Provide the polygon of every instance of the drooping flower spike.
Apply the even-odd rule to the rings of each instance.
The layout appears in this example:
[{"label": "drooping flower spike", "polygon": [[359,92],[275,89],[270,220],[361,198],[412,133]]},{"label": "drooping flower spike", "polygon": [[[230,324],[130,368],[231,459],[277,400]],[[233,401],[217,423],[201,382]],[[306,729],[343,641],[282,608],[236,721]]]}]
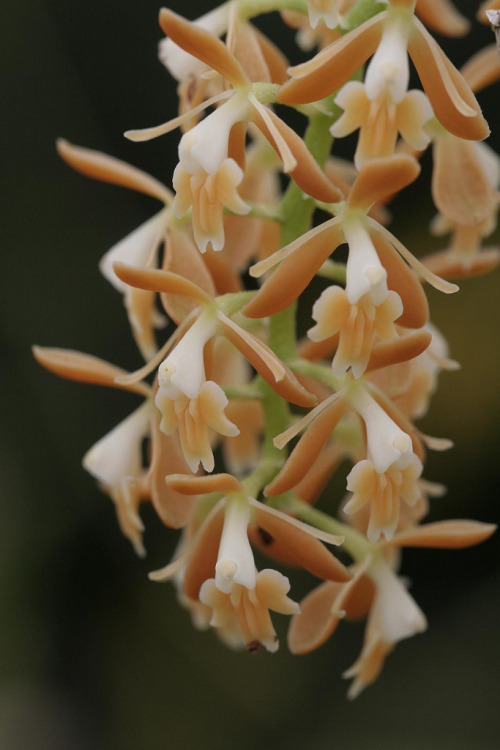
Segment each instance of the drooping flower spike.
[{"label": "drooping flower spike", "polygon": [[370,65],[371,76],[366,78],[368,98],[373,99],[387,84],[393,88],[396,98],[402,98],[407,89],[408,74],[407,51],[412,59],[435,114],[445,129],[461,138],[476,140],[482,140],[488,136],[489,130],[474,95],[462,77],[413,13],[412,3],[401,4],[411,7],[393,7],[391,2],[391,8],[375,16],[319,53],[311,60],[288,70],[293,77],[280,90],[277,96],[280,101],[287,104],[302,104],[322,99],[338,90],[363,64],[370,56],[376,53]]},{"label": "drooping flower spike", "polygon": [[[499,201],[500,160],[482,140],[489,131],[473,93],[500,79],[500,62],[494,45],[474,57],[458,72],[423,26],[460,37],[469,25],[450,0],[303,0],[277,3],[231,0],[193,22],[162,9],[160,57],[177,81],[178,116],[158,127],[126,132],[132,141],[149,140],[180,127],[179,157],[171,190],[136,168],[100,153],[58,141],[58,153],[72,167],[90,177],[132,189],[159,200],[161,210],[103,256],[100,271],[122,293],[131,327],[146,364],[131,373],[83,353],[36,347],[35,356],[44,367],[67,379],[124,389],[141,396],[141,404],[87,452],[83,465],[111,498],[120,527],[139,555],[144,555],[141,503],[148,501],[164,525],[182,530],[172,561],[149,578],[173,581],[179,601],[199,629],[211,628],[228,647],[275,652],[278,644],[271,613],[292,615],[288,642],[293,653],[307,653],[325,642],[343,619],[368,618],[361,655],[344,676],[354,678],[348,694],[353,698],[379,675],[387,656],[399,641],[426,630],[426,619],[397,572],[404,547],[461,548],[484,541],[495,527],[464,520],[422,524],[432,501],[447,489],[424,478],[427,450],[447,450],[452,441],[423,434],[413,422],[426,414],[441,371],[458,369],[441,334],[432,326],[422,280],[449,294],[458,288],[442,278],[477,275],[500,261],[500,249],[481,246],[496,225]],[[430,142],[434,147],[433,197],[439,213],[431,223],[432,234],[451,233],[450,248],[420,261],[387,229],[391,216],[385,205],[420,174],[418,159]],[[285,55],[253,25],[255,15],[277,11],[300,35],[299,46],[322,49],[311,61],[289,68]],[[296,341],[300,297],[315,276],[325,280],[304,340]],[[320,585],[298,606],[282,566],[301,568],[320,579]],[[348,461],[346,495],[315,507],[334,470]],[[302,138],[273,111],[273,103],[295,103],[308,122]],[[338,158],[333,140],[360,130],[354,164]],[[156,330],[165,320],[161,307],[176,328],[158,347]],[[323,543],[342,546],[352,562],[346,567]],[[425,91],[409,91],[411,59]],[[497,27],[497,2],[479,8]],[[269,568],[257,570],[255,549],[273,560]],[[314,228],[315,209],[333,216]],[[329,257],[345,243],[347,260]],[[214,475],[216,450],[225,472]],[[247,275],[266,278],[258,290]],[[390,211],[404,220],[397,200]],[[282,171],[291,177],[283,191]]]},{"label": "drooping flower spike", "polygon": [[236,58],[219,39],[167,9],[161,9],[160,24],[164,32],[180,47],[218,72],[233,87],[204,102],[197,108],[159,127],[126,132],[128,138],[138,141],[147,140],[169,132],[198,111],[216,104],[221,104],[200,123],[183,135],[179,144],[179,163],[174,173],[173,184],[177,194],[172,207],[178,217],[183,217],[192,205],[193,227],[198,246],[203,253],[210,241],[215,250],[221,250],[224,244],[222,214],[224,205],[235,214],[246,214],[250,209],[240,198],[236,189],[243,179],[243,158],[247,122],[253,121],[275,149],[283,163],[284,171],[307,193],[320,200],[331,202],[339,199],[341,193],[325,176],[297,134],[270,110],[259,101],[249,78]]}]

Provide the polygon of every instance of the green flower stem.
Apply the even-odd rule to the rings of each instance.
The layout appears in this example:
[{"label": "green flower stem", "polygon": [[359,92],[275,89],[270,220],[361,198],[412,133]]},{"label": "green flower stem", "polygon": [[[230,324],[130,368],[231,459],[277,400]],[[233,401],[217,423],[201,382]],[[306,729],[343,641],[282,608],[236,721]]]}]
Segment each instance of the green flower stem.
[{"label": "green flower stem", "polygon": [[[315,208],[315,203],[313,199],[304,195],[303,191],[291,180],[283,199],[280,209],[283,219],[281,238],[283,246],[299,237],[310,229]],[[263,402],[266,418],[266,426],[263,451],[264,459],[275,463],[275,473],[284,462],[286,455],[274,446],[273,438],[287,428],[290,422],[290,410],[288,404],[271,389],[267,384],[263,384],[265,393]],[[296,344],[296,318],[297,302],[270,318],[268,345],[285,362],[296,359],[297,355]],[[320,113],[312,115],[304,137],[305,143],[320,166],[324,166],[330,152],[332,140],[329,130],[331,119]]]},{"label": "green flower stem", "polygon": [[376,0],[359,0],[352,10],[346,14],[342,28],[343,33],[347,33],[358,27],[378,13],[387,9],[387,5]]},{"label": "green flower stem", "polygon": [[375,546],[368,542],[366,538],[353,528],[324,513],[316,508],[296,498],[287,498],[286,506],[284,502],[280,504],[282,510],[287,510],[297,516],[301,520],[315,527],[332,534],[336,535],[340,535],[344,537],[343,547],[356,562],[364,560],[368,554],[377,554]]},{"label": "green flower stem", "polygon": [[279,470],[282,464],[281,459],[277,462],[271,459],[267,459],[262,461],[258,467],[241,482],[249,496],[257,498],[261,489],[271,481]]},{"label": "green flower stem", "polygon": [[250,301],[257,292],[252,290],[224,294],[217,297],[217,306],[225,315],[230,316],[240,311],[242,307]]},{"label": "green flower stem", "polygon": [[315,379],[335,391],[339,390],[342,384],[340,380],[332,375],[332,371],[331,366],[319,364],[302,358],[298,358],[292,361],[289,361],[289,365],[293,372],[311,377]]},{"label": "green flower stem", "polygon": [[308,7],[307,0],[241,0],[238,4],[239,13],[241,18],[249,19],[261,14],[275,11],[290,10],[306,13],[308,12]]},{"label": "green flower stem", "polygon": [[263,396],[263,389],[253,384],[244,384],[246,385],[226,386],[223,389],[227,398],[231,400],[261,400]]},{"label": "green flower stem", "polygon": [[346,264],[341,262],[336,262],[329,259],[323,263],[316,275],[323,278],[345,285],[346,281]]},{"label": "green flower stem", "polygon": [[281,222],[283,221],[283,216],[280,210],[275,205],[254,203],[250,201],[246,201],[247,205],[249,205],[251,209],[247,216],[249,216],[265,220]]}]

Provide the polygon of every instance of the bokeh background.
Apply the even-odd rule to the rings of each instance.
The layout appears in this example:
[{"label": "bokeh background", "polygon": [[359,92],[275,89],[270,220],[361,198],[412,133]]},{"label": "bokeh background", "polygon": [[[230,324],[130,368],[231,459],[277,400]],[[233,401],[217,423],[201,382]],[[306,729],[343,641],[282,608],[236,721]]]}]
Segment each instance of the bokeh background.
[{"label": "bokeh background", "polygon": [[[4,750],[195,750],[312,749],[494,750],[500,746],[499,541],[495,538],[479,548],[457,552],[411,551],[404,554],[403,573],[412,580],[412,592],[429,619],[429,632],[399,645],[378,682],[352,704],[345,699],[346,685],[339,674],[353,662],[361,646],[362,626],[345,625],[321,651],[307,657],[292,657],[284,646],[275,656],[228,652],[211,634],[194,631],[186,613],[178,608],[172,587],[149,583],[146,573],[168,562],[178,535],[162,527],[145,507],[147,560],[138,560],[118,531],[112,505],[80,467],[83,452],[137,405],[133,395],[64,382],[39,369],[31,359],[30,344],[76,348],[133,369],[141,361],[130,339],[120,298],[97,272],[98,259],[114,243],[157,210],[153,200],[84,179],[57,159],[53,141],[59,135],[134,163],[168,182],[175,162],[176,132],[152,143],[132,145],[122,137],[123,130],[164,122],[175,110],[175,86],[156,58],[158,4],[150,0],[24,0],[4,0],[2,46],[2,216],[0,420],[0,747]],[[499,521],[499,274],[464,282],[459,294],[448,298],[429,290],[433,320],[448,336],[452,355],[464,364],[460,373],[444,374],[424,430],[454,439],[454,451],[430,456],[426,477],[449,485],[448,496],[434,501],[432,518],[465,517]],[[425,156],[423,176],[401,204],[395,232],[421,254],[442,246],[425,231],[434,211],[428,194],[430,155]],[[461,64],[475,48],[492,41],[492,32],[474,22],[472,35],[464,40],[440,40],[451,57]],[[500,128],[499,87],[479,96],[488,120]],[[292,35],[284,31],[278,15],[267,17],[262,28],[291,49]],[[176,0],[171,7],[193,19],[211,7],[209,0],[185,3]],[[312,584],[307,577],[293,573],[294,593],[301,596]],[[472,19],[477,3],[456,2]],[[276,618],[279,633],[284,637],[286,623]]]}]

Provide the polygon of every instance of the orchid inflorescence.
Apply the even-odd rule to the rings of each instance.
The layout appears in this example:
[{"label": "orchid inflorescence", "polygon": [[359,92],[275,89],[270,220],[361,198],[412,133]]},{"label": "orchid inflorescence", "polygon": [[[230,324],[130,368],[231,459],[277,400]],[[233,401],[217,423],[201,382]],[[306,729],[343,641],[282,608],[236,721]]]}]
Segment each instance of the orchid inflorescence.
[{"label": "orchid inflorescence", "polygon": [[[459,73],[426,28],[460,37],[470,25],[448,0],[231,0],[193,22],[163,8],[158,21],[166,37],[160,44],[159,57],[178,83],[179,116],[162,125],[125,133],[133,141],[149,140],[180,127],[179,160],[172,177],[173,191],[143,171],[101,153],[58,141],[58,153],[71,167],[88,176],[147,194],[160,202],[162,209],[104,255],[99,269],[123,297],[132,333],[145,363],[133,374],[83,352],[34,347],[39,364],[65,378],[128,390],[143,398],[137,409],[88,450],[82,463],[113,501],[120,527],[139,555],[145,555],[140,505],[149,501],[165,526],[183,531],[173,560],[149,578],[174,581],[179,599],[199,629],[211,626],[230,647],[274,651],[279,647],[270,612],[292,615],[287,644],[294,654],[305,654],[322,645],[343,619],[368,618],[361,656],[344,675],[353,679],[348,696],[353,697],[376,678],[395,643],[426,629],[426,619],[398,574],[402,547],[462,548],[482,542],[494,532],[494,525],[467,520],[424,521],[431,500],[445,488],[422,478],[427,450],[449,449],[450,441],[425,435],[414,423],[426,413],[441,370],[456,370],[443,335],[430,323],[423,281],[446,294],[458,291],[453,279],[483,274],[499,265],[500,249],[482,246],[496,226],[499,201],[500,158],[483,142],[490,133],[474,94],[500,77],[500,65],[494,44],[473,57]],[[419,155],[433,146],[432,196],[438,211],[431,230],[451,236],[447,249],[418,260],[386,227],[391,217],[385,205],[420,176]],[[309,61],[290,68],[283,52],[252,23],[253,16],[279,10],[304,49],[321,48]],[[290,580],[273,567],[257,571],[253,547],[280,566],[301,566],[322,581],[300,604],[289,597]],[[313,323],[303,340],[296,340],[297,302],[316,276],[326,281],[312,308]],[[336,517],[327,510],[338,505],[327,492],[320,510],[315,504],[336,467],[348,461],[347,492]],[[309,120],[303,139],[273,110],[274,103],[295,108]],[[331,154],[331,142],[359,130],[353,165]],[[175,327],[159,347],[155,331],[166,323],[160,307]],[[424,90],[409,89],[410,58]],[[328,547],[340,546],[352,562],[346,566]],[[341,245],[348,246],[346,263],[330,258]],[[481,21],[499,4],[490,2],[478,9]],[[331,217],[313,226],[316,208]],[[290,178],[283,193],[281,171]]]}]

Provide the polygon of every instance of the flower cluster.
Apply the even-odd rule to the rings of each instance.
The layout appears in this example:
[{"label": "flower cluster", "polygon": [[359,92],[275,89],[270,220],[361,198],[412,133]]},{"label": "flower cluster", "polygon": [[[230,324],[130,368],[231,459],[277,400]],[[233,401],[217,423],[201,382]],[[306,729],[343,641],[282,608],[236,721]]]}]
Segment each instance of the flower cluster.
[{"label": "flower cluster", "polygon": [[[360,659],[344,674],[353,679],[348,696],[354,697],[377,677],[387,656],[399,641],[426,630],[426,619],[398,574],[403,546],[458,548],[481,543],[495,531],[491,524],[465,520],[424,522],[431,501],[445,489],[423,478],[427,450],[446,450],[451,441],[426,435],[415,424],[427,411],[441,369],[456,369],[442,334],[430,322],[424,281],[447,295],[459,290],[453,279],[490,272],[500,261],[499,249],[482,245],[495,228],[499,201],[500,159],[483,141],[490,133],[474,94],[500,77],[500,66],[494,46],[477,54],[459,72],[425,28],[460,37],[470,26],[448,0],[312,0],[305,2],[232,0],[192,22],[164,8],[160,13],[160,59],[178,83],[179,115],[162,125],[126,131],[128,139],[144,142],[180,127],[179,160],[169,176],[173,189],[123,161],[59,140],[57,150],[66,163],[87,176],[144,193],[161,202],[160,210],[103,256],[99,269],[121,295],[143,364],[133,373],[84,353],[41,347],[33,349],[39,363],[61,377],[130,391],[143,398],[139,407],[89,449],[82,463],[112,500],[121,529],[139,555],[145,555],[140,506],[150,501],[165,526],[182,531],[174,559],[150,578],[174,582],[179,600],[199,628],[212,628],[229,647],[274,651],[279,647],[270,612],[291,616],[288,643],[293,654],[307,653],[325,643],[342,619],[368,618]],[[420,177],[419,155],[433,146],[432,194],[438,213],[431,227],[436,234],[451,234],[450,246],[420,260],[388,228],[388,202]],[[320,50],[306,62],[291,68],[282,51],[251,22],[262,11],[281,10],[284,22],[299,30],[299,44]],[[291,583],[280,569],[299,565],[321,581],[300,604],[289,597]],[[296,340],[297,304],[316,277],[325,281],[318,299],[305,298],[312,321],[304,340]],[[339,505],[324,488],[337,466],[349,461],[345,500]],[[352,165],[332,155],[332,141],[359,131]],[[275,103],[295,108],[309,119],[303,138],[275,111]],[[271,567],[258,571],[253,548],[268,556]],[[424,90],[409,88],[411,60]],[[479,8],[482,21],[499,3],[486,3]],[[351,562],[346,565],[331,551],[340,545]],[[161,340],[166,315],[173,331]],[[343,245],[345,262],[330,257]],[[314,224],[316,208],[330,217]],[[280,171],[289,179],[284,192]]]}]

